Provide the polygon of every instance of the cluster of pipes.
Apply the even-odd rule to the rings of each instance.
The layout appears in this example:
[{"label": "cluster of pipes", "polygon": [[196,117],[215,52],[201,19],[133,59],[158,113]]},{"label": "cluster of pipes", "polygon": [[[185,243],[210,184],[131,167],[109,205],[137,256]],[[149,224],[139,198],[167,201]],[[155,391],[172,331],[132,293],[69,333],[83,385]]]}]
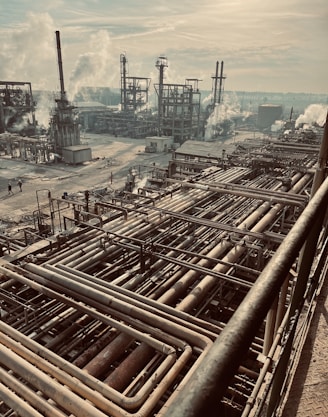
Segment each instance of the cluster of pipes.
[{"label": "cluster of pipes", "polygon": [[[166,189],[151,193],[140,189],[134,200],[117,198],[96,203],[87,212],[82,208],[71,217],[78,230],[62,244],[28,256],[14,257],[0,266],[1,320],[0,412],[9,417],[14,409],[22,416],[143,416],[167,416],[166,411],[202,361],[218,336],[308,202],[307,191],[311,185],[316,159],[304,154],[302,172],[294,168],[259,173],[249,167],[232,167],[224,170],[219,167],[208,168],[194,181],[168,180]],[[247,357],[241,364],[226,393],[225,405],[241,413],[255,386],[263,365],[257,358],[268,355],[282,324],[294,283],[293,274],[289,274],[274,311],[270,313],[253,341]]]}]

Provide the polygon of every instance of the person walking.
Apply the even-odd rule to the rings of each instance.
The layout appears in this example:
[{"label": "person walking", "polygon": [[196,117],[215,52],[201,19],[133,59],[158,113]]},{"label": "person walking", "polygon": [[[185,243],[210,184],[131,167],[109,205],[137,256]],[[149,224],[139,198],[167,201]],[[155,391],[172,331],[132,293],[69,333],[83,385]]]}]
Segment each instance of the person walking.
[{"label": "person walking", "polygon": [[11,182],[9,180],[8,185],[8,195],[12,195],[13,194]]},{"label": "person walking", "polygon": [[22,192],[22,182],[20,178],[17,183],[18,187],[19,185],[20,192]]}]

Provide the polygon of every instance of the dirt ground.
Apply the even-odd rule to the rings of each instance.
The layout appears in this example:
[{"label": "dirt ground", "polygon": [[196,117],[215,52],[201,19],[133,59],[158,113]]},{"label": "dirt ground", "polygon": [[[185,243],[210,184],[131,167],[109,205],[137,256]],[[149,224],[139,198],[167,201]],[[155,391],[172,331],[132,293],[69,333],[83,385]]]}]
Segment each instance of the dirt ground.
[{"label": "dirt ground", "polygon": [[[15,159],[11,159],[4,157],[0,158],[0,233],[6,233],[9,225],[21,224],[31,219],[32,214],[45,199],[49,190],[53,197],[61,198],[65,192],[69,194],[105,188],[109,189],[119,189],[123,187],[127,178],[129,168],[141,165],[150,166],[167,167],[172,154],[156,153],[144,153],[145,143],[144,139],[118,138],[107,135],[89,134],[82,139],[82,143],[92,147],[92,161],[73,166],[64,163],[56,164],[41,164]],[[11,180],[13,194],[8,196],[8,184]],[[23,183],[21,193],[17,182],[19,177]]]}]

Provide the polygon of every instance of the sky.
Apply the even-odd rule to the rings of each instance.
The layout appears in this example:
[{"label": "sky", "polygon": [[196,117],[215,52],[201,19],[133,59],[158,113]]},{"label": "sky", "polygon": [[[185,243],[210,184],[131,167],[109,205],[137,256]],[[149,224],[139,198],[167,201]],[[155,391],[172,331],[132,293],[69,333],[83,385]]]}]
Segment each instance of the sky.
[{"label": "sky", "polygon": [[0,0],[0,80],[32,82],[32,90],[60,91],[55,30],[60,32],[61,49],[65,86],[69,99],[82,86],[120,88],[120,55],[125,53],[128,63],[128,75],[132,77],[150,77],[152,85],[158,83],[158,69],[154,66],[158,56],[167,56],[168,64],[165,74],[165,83],[185,83],[186,78],[199,78],[199,90],[211,90],[217,61],[224,61],[225,91],[251,91],[307,93],[328,93],[328,24],[328,0],[156,0],[152,2],[148,0]]}]

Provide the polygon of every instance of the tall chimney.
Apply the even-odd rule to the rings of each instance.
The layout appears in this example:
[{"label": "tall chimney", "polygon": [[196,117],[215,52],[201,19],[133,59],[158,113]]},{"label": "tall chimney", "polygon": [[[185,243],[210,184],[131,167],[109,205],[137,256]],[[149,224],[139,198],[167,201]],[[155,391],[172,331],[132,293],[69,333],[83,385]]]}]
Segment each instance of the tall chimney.
[{"label": "tall chimney", "polygon": [[64,86],[63,67],[62,62],[61,51],[60,36],[60,32],[58,31],[56,31],[56,39],[57,47],[58,65],[59,69],[60,87],[61,98],[62,100],[66,99],[66,94]]}]

